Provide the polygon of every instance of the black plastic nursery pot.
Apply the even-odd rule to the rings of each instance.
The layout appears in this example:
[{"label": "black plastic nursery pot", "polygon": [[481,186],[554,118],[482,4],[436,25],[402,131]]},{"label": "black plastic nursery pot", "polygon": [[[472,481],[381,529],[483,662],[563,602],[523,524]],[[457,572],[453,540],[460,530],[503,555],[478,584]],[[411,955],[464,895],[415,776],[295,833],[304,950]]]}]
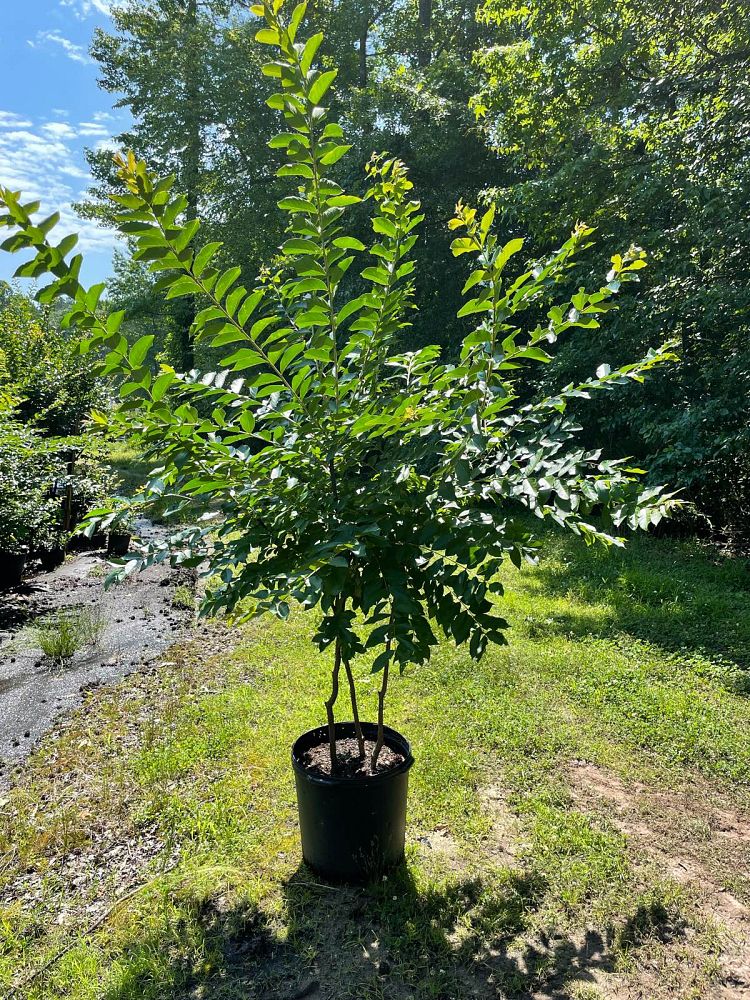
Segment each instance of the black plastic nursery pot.
[{"label": "black plastic nursery pot", "polygon": [[119,557],[125,556],[128,552],[131,540],[131,534],[126,532],[110,532],[108,537],[107,548],[107,554]]},{"label": "black plastic nursery pot", "polygon": [[27,561],[27,556],[23,553],[0,552],[0,589],[5,589],[17,586],[21,584],[23,575]]},{"label": "black plastic nursery pot", "polygon": [[[323,776],[311,773],[303,764],[304,754],[314,747],[328,744],[328,728],[324,726],[309,731],[299,737],[292,749],[292,764],[295,776],[303,857],[308,866],[317,874],[331,881],[362,883],[381,875],[399,864],[404,855],[408,781],[409,771],[414,762],[409,742],[397,731],[384,727],[385,744],[404,757],[404,761],[393,769],[365,777]],[[356,736],[353,722],[336,723],[336,740]],[[374,741],[377,736],[377,725],[362,722],[364,739]]]},{"label": "black plastic nursery pot", "polygon": [[46,572],[52,571],[63,563],[65,559],[65,549],[61,546],[49,549],[41,550],[38,554],[42,569]]},{"label": "black plastic nursery pot", "polygon": [[80,552],[102,550],[107,544],[107,537],[105,533],[96,533],[89,537],[82,534],[77,534],[72,536],[69,543],[69,548],[74,551]]}]

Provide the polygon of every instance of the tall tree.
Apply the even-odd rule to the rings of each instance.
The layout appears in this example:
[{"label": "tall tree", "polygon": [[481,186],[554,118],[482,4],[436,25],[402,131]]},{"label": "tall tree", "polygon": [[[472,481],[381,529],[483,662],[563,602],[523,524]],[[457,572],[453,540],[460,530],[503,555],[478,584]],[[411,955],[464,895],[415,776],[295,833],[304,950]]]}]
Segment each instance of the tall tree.
[{"label": "tall tree", "polygon": [[[515,179],[493,192],[509,228],[523,228],[551,247],[578,218],[595,224],[612,251],[630,241],[643,245],[652,256],[646,295],[623,305],[617,320],[608,327],[612,362],[671,331],[681,337],[683,364],[678,377],[657,378],[627,406],[600,403],[597,435],[616,440],[622,450],[653,460],[659,474],[682,483],[723,523],[742,524],[750,501],[750,419],[746,402],[750,386],[750,300],[745,264],[750,250],[750,221],[746,210],[750,191],[750,3],[719,0],[581,0],[573,5],[564,0],[486,0],[481,16],[494,37],[478,54],[485,81],[474,102],[488,142],[510,166]],[[600,336],[591,334],[588,351],[583,338],[559,355],[571,378],[602,350]]]},{"label": "tall tree", "polygon": [[[117,139],[163,172],[174,173],[186,196],[185,219],[200,219],[208,238],[224,240],[227,256],[243,261],[251,275],[279,236],[269,220],[277,186],[271,167],[271,154],[259,137],[267,133],[271,113],[264,103],[267,90],[257,70],[261,55],[252,39],[253,26],[237,0],[128,0],[112,9],[114,31],[97,30],[91,50],[101,69],[100,86],[117,97],[117,105],[131,110],[133,127]],[[109,152],[92,150],[88,155],[98,186],[82,211],[107,221],[112,216],[107,195],[118,186]],[[174,362],[187,371],[194,366],[195,354],[190,332],[196,309],[196,302],[189,298],[171,306],[175,330],[172,338]]]}]

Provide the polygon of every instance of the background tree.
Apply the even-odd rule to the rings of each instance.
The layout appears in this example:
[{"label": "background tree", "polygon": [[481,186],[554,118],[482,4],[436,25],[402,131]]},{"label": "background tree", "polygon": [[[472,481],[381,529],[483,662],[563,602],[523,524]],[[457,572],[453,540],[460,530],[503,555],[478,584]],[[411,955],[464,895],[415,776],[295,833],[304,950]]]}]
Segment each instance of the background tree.
[{"label": "background tree", "polygon": [[[113,31],[96,30],[91,51],[101,69],[100,86],[117,97],[116,106],[130,110],[134,124],[116,140],[156,164],[161,172],[175,174],[188,200],[186,216],[203,222],[203,238],[210,240],[220,233],[229,253],[253,274],[278,238],[270,213],[277,197],[269,152],[260,137],[268,132],[271,111],[264,105],[267,88],[259,72],[259,54],[237,0],[128,0],[112,9]],[[170,305],[171,354],[176,365],[186,371],[194,367],[196,353],[189,333],[197,303],[189,299]],[[90,151],[89,162],[98,184],[82,213],[110,222],[112,214],[108,196],[116,187],[110,151]],[[153,298],[153,292],[144,287],[142,299]],[[128,278],[131,288],[138,273],[136,269]],[[160,304],[153,316],[162,315]]]},{"label": "background tree", "polygon": [[[609,249],[634,240],[653,256],[644,296],[628,300],[605,335],[607,350],[615,363],[655,338],[673,332],[681,338],[683,363],[678,374],[658,377],[626,404],[600,401],[591,433],[625,453],[639,454],[662,474],[687,486],[720,525],[742,526],[750,500],[750,424],[747,401],[750,384],[749,318],[750,294],[744,266],[750,246],[750,223],[746,209],[750,188],[750,22],[748,5],[704,0],[688,5],[669,0],[587,0],[574,4],[533,0],[521,6],[510,0],[487,0],[480,17],[493,31],[493,42],[477,53],[486,80],[474,103],[488,142],[506,161],[515,179],[492,191],[507,229],[529,231],[544,245],[553,245],[577,218],[595,224]],[[601,351],[600,333],[563,349],[549,378],[580,374]]]}]

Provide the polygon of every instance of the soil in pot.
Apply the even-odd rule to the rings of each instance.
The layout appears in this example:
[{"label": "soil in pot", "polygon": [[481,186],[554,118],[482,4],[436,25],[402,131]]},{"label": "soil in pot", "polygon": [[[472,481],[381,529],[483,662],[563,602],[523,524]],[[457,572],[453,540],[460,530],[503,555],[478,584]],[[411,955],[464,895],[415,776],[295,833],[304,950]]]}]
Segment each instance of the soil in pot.
[{"label": "soil in pot", "polygon": [[126,532],[110,532],[108,537],[107,550],[108,555],[119,557],[125,556],[128,552],[131,539],[131,534]]},{"label": "soil in pot", "polygon": [[385,727],[385,742],[375,773],[369,771],[369,755],[377,736],[377,726],[363,722],[362,727],[368,752],[366,762],[360,760],[353,723],[340,723],[335,726],[338,764],[335,773],[331,776],[327,726],[304,733],[296,742],[292,750],[292,762],[296,783],[303,857],[308,866],[319,875],[332,881],[362,883],[378,877],[398,865],[404,857],[408,777],[413,760],[409,744],[397,731]]},{"label": "soil in pot", "polygon": [[[365,739],[365,758],[360,757],[357,738],[346,738],[336,742],[336,766],[334,777],[364,778],[375,773],[380,774],[399,767],[405,760],[404,755],[385,744],[381,750],[374,773],[370,766],[371,756],[375,746],[375,741]],[[331,776],[330,746],[326,743],[309,748],[302,756],[302,763],[311,775]]]},{"label": "soil in pot", "polygon": [[0,589],[6,589],[20,585],[28,557],[24,554],[8,552],[0,552]]}]

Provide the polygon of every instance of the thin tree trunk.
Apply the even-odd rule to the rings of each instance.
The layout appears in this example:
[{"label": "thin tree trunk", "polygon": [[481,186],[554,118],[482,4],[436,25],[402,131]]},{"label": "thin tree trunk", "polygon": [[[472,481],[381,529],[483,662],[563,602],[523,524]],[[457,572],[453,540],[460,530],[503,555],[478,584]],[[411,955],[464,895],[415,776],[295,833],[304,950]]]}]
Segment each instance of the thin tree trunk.
[{"label": "thin tree trunk", "polygon": [[371,756],[371,770],[374,774],[376,768],[378,759],[384,743],[384,708],[385,698],[387,691],[389,675],[389,662],[387,662],[383,670],[383,678],[378,695],[378,703],[377,740]]},{"label": "thin tree trunk", "polygon": [[349,661],[343,660],[344,665],[348,680],[353,717],[354,724],[360,756],[363,760],[365,756],[365,749],[364,738],[360,722],[358,708],[354,678]]},{"label": "thin tree trunk", "polygon": [[339,678],[341,662],[341,654],[340,645],[337,640],[335,651],[334,665],[332,673],[332,688],[330,697],[325,703],[327,715],[330,755],[330,761],[331,775],[333,775],[336,765],[336,738],[335,729],[334,706],[338,696],[339,684]]},{"label": "thin tree trunk", "polygon": [[[187,198],[185,221],[192,221],[198,218],[199,208],[199,190],[202,154],[201,123],[201,99],[198,72],[201,55],[198,46],[198,19],[197,0],[187,0],[185,12],[184,88],[185,100],[184,116],[185,130],[185,146],[181,182]],[[197,313],[195,297],[189,296],[180,300],[180,306],[176,311],[178,351],[183,369],[188,371],[195,367],[195,351],[192,333],[192,326]]]},{"label": "thin tree trunk", "polygon": [[430,65],[432,58],[431,23],[432,21],[432,0],[419,0],[418,11],[419,33],[419,47],[417,55],[418,63],[420,67],[426,67]]},{"label": "thin tree trunk", "polygon": [[368,32],[369,25],[365,22],[362,27],[359,39],[358,49],[359,69],[359,85],[361,89],[367,87],[368,77],[367,54]]}]

